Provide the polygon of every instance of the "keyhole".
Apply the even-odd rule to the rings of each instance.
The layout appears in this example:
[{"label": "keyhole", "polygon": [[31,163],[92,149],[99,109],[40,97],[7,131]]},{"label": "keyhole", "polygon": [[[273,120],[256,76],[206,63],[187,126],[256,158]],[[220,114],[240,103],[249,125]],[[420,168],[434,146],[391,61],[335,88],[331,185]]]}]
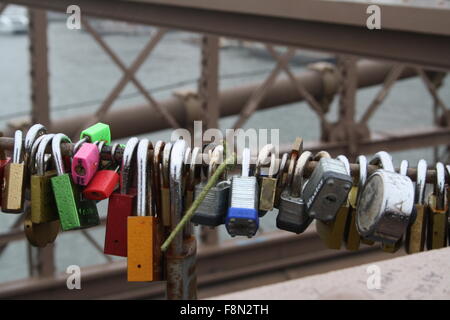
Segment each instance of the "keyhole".
[{"label": "keyhole", "polygon": [[84,176],[86,173],[85,169],[82,165],[78,164],[75,168],[76,173],[81,176]]},{"label": "keyhole", "polygon": [[331,204],[335,202],[337,201],[335,200],[337,200],[335,196],[330,194],[331,195],[327,195],[325,198],[325,202],[328,204]]},{"label": "keyhole", "polygon": [[136,266],[139,268],[141,268],[141,265],[139,264]]}]

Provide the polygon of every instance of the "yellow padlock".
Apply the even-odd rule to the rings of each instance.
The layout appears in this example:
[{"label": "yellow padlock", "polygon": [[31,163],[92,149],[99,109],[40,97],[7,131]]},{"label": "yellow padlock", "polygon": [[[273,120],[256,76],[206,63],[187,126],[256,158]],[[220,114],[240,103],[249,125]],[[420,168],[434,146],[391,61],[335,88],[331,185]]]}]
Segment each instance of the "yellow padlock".
[{"label": "yellow padlock", "polygon": [[157,222],[155,216],[152,215],[152,205],[149,199],[151,199],[149,184],[147,165],[147,158],[149,143],[148,139],[142,139],[139,143],[137,153],[137,205],[136,216],[132,216],[128,217],[127,226],[128,272],[128,281],[138,281],[142,282],[159,280],[159,254],[158,250],[159,246],[154,244],[157,232]]}]

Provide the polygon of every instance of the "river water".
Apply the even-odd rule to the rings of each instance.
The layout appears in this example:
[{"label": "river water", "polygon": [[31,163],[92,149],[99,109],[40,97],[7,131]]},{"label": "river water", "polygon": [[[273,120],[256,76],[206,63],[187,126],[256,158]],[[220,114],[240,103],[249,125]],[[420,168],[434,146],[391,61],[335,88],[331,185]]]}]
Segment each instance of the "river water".
[{"label": "river water", "polygon": [[[79,113],[88,113],[95,110],[120,78],[121,72],[88,34],[78,30],[67,30],[63,22],[52,22],[49,26],[49,58],[51,106],[53,119]],[[157,100],[167,98],[176,90],[196,88],[199,71],[200,52],[195,40],[198,35],[182,32],[169,32],[137,74],[143,85],[151,90]],[[30,97],[28,39],[26,35],[0,35],[0,126],[4,126],[10,118],[27,115],[30,109]],[[385,133],[392,130],[421,128],[432,124],[432,98],[418,79],[399,81],[379,110],[369,122],[371,130]],[[249,120],[243,128],[280,129],[280,141],[286,143],[301,135],[306,141],[319,139],[319,121],[305,103],[294,103],[274,109],[257,112]],[[224,47],[220,54],[221,89],[262,80],[274,66],[274,62],[255,50],[235,47]],[[79,232],[68,232],[59,235],[56,246],[56,266],[59,272],[73,264],[84,266],[107,262]],[[27,252],[25,240],[11,243],[0,258],[0,282],[27,277]],[[106,41],[126,64],[130,65],[149,38],[148,29],[144,28],[135,33],[109,33],[103,36]],[[420,157],[432,162],[432,148],[393,153],[396,167],[404,157],[415,165]],[[128,85],[113,108],[145,103],[132,85]],[[380,88],[374,87],[357,92],[357,113],[360,117]],[[262,231],[275,229],[274,213],[268,213],[262,220]],[[0,214],[0,232],[7,230],[17,216]],[[153,141],[160,139],[170,140],[171,130],[165,130],[147,135]],[[450,104],[450,85],[448,81],[440,90],[441,99]],[[104,228],[97,228],[88,231],[99,243],[103,244]],[[307,59],[299,55],[291,65],[292,70],[300,71]],[[228,117],[220,121],[221,128],[230,127],[237,117]],[[328,116],[330,120],[336,118],[336,100]],[[98,206],[103,217],[107,205],[105,201]],[[221,227],[220,235],[222,240],[230,239]],[[251,240],[242,239],[242,245]]]}]

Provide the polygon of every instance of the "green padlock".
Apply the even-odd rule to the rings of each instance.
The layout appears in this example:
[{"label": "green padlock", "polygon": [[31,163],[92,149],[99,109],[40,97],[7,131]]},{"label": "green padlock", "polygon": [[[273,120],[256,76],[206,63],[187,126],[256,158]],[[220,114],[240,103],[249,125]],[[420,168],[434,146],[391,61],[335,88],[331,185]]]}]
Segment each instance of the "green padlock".
[{"label": "green padlock", "polygon": [[111,135],[109,125],[100,122],[82,131],[80,136],[80,140],[81,140],[92,143],[96,141],[103,141],[108,145],[110,144],[111,140]]},{"label": "green padlock", "polygon": [[62,229],[63,231],[86,228],[98,225],[100,221],[95,201],[82,198],[82,194],[76,185],[73,183],[69,174],[65,173],[60,145],[62,141],[68,142],[72,142],[66,135],[59,133],[54,136],[52,143],[52,151],[53,159],[57,173],[56,177],[51,178],[51,182],[55,198]]}]

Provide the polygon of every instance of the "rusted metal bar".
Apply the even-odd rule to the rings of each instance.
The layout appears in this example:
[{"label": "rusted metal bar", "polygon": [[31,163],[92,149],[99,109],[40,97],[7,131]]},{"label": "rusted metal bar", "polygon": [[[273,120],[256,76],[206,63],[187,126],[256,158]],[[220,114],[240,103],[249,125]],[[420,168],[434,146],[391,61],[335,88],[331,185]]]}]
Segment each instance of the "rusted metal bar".
[{"label": "rusted metal bar", "polygon": [[48,127],[50,126],[49,88],[48,58],[47,39],[47,15],[46,11],[38,9],[29,9],[29,33],[30,70],[31,88],[31,119],[32,123],[40,123]]},{"label": "rusted metal bar", "polygon": [[162,38],[167,31],[166,29],[159,29],[144,48],[133,63],[129,69],[124,64],[96,31],[91,26],[86,19],[83,19],[83,24],[88,31],[103,49],[119,67],[124,73],[122,77],[115,87],[95,114],[95,120],[90,119],[88,126],[102,119],[114,101],[130,80],[147,100],[149,104],[154,107],[173,128],[178,128],[179,126],[178,122],[174,119],[172,115],[163,108],[160,105],[150,94],[140,82],[136,79],[135,74],[140,67]]},{"label": "rusted metal bar", "polygon": [[[198,90],[203,116],[202,118],[206,119],[206,129],[214,128],[218,128],[219,126],[218,122],[220,117],[219,94],[220,91],[219,86],[219,45],[220,37],[209,35],[203,35],[202,38],[201,61],[201,76],[199,82]],[[213,245],[218,243],[218,233],[217,229],[212,229],[206,226],[200,226],[200,242],[206,244]]]},{"label": "rusted metal bar", "polygon": [[268,76],[261,84],[258,88],[254,90],[247,103],[240,113],[239,117],[233,126],[233,129],[241,128],[242,126],[255,111],[257,110],[265,96],[269,90],[273,85],[277,77],[283,68],[283,66],[288,64],[290,59],[294,56],[295,52],[295,48],[289,48],[287,52],[283,56],[279,58],[276,65],[272,71]]},{"label": "rusted metal bar", "polygon": [[[279,231],[267,233],[261,236],[246,240],[246,245],[242,245],[242,239],[226,241],[216,246],[199,247],[197,268],[199,276],[198,283],[200,298],[236,290],[236,288],[244,289],[256,285],[255,280],[265,275],[269,276],[278,273],[285,280],[294,275],[287,271],[297,267],[297,277],[309,275],[353,265],[361,260],[368,261],[393,257],[380,251],[377,246],[363,248],[356,252],[330,250],[325,247],[312,227],[300,236],[285,232]],[[135,299],[164,298],[165,283],[126,283],[126,261],[116,261],[111,263],[92,266],[82,268],[83,282],[83,287],[90,290],[66,290],[67,273],[62,273],[52,277],[37,279],[27,279],[0,284],[0,298],[5,299]],[[234,285],[227,287],[226,283]]]},{"label": "rusted metal bar", "polygon": [[[125,137],[170,128],[164,118],[145,105],[121,109],[112,110],[106,114],[103,120],[110,125],[115,138]],[[240,87],[223,90],[219,96],[220,113],[222,117],[239,114],[249,100],[254,91],[261,86],[261,82]],[[280,106],[303,100],[302,97],[292,85],[290,79],[282,79],[275,82],[259,105],[259,110]],[[392,65],[384,63],[363,60],[358,63],[358,87],[363,88],[382,83],[392,67]],[[298,74],[296,78],[305,88],[312,95],[317,99],[325,94],[323,76],[320,72],[313,70],[307,70]],[[50,130],[54,132],[64,132],[69,136],[74,136],[79,128],[93,117],[89,114],[81,114],[71,117],[53,120]],[[160,102],[161,106],[169,111],[183,127],[188,127],[193,124],[187,123],[186,110],[184,103],[175,97]],[[406,68],[400,77],[402,79],[417,75],[411,68]],[[12,135],[15,128],[11,128],[6,134]],[[339,84],[339,77],[334,80]],[[24,123],[23,118],[19,122]]]},{"label": "rusted metal bar", "polygon": [[[310,148],[306,143],[304,149],[314,152],[321,150],[326,150],[333,154],[340,153],[345,154],[346,143],[340,144],[324,144]],[[433,139],[435,140],[440,139],[441,143],[447,143],[450,139],[450,127],[422,133],[427,136],[427,141]],[[7,150],[13,150],[13,138],[0,137],[0,148]],[[389,139],[394,139],[393,143],[402,143],[405,139],[407,144],[409,138],[412,142],[421,137],[417,134],[415,135],[391,137]],[[72,152],[74,144],[68,143],[61,143],[62,155],[72,155]],[[318,163],[315,161],[310,161],[306,167],[303,175],[308,178]],[[111,146],[104,146],[102,150],[102,159],[107,160],[111,160]],[[435,174],[435,170],[428,170],[427,175],[427,182],[433,183],[436,177]],[[359,172],[359,164],[351,164],[352,176],[358,176]],[[116,161],[120,162],[123,152],[123,148],[119,146],[116,150]],[[407,174],[414,182],[416,178],[416,170],[413,168],[409,168]],[[362,150],[366,146],[371,143],[375,146],[381,141],[372,141],[362,141],[361,146]],[[368,172],[370,173],[377,169],[377,166],[369,165],[368,168]],[[378,148],[365,153],[365,154],[383,150],[383,148]],[[279,152],[288,152],[285,147],[281,147]],[[152,156],[153,151],[149,149],[149,156]],[[334,147],[334,149],[327,148],[327,146]],[[50,154],[51,150],[49,147],[48,151]],[[383,141],[383,146],[387,142]],[[419,144],[416,148],[421,147]],[[450,181],[449,177],[445,178]],[[414,148],[410,146],[409,149]],[[374,148],[372,145],[370,148]]]},{"label": "rusted metal bar", "polygon": [[[154,1],[139,2],[99,0],[78,0],[77,4],[83,9],[83,14],[144,24],[154,25],[237,38],[253,40],[282,45],[301,47],[345,54],[350,54],[426,66],[436,69],[450,69],[450,45],[449,36],[450,10],[438,6],[424,8],[419,6],[397,5],[378,3],[383,13],[383,32],[366,28],[366,2],[355,2],[302,0],[294,2],[286,0],[283,6],[280,2],[266,1],[264,3],[251,1],[247,3],[238,0],[222,3],[198,2],[194,5],[192,1],[187,2],[179,2],[175,5]],[[8,0],[8,2],[65,12],[67,7],[72,4],[71,0]]]},{"label": "rusted metal bar", "polygon": [[377,94],[361,118],[360,123],[367,123],[368,121],[387,96],[390,91],[392,87],[396,82],[403,71],[404,67],[403,65],[394,65],[384,81],[383,86]]},{"label": "rusted metal bar", "polygon": [[311,107],[314,112],[318,115],[321,122],[326,123],[327,121],[324,114],[322,108],[318,102],[305,88],[300,82],[298,82],[294,75],[287,64],[280,60],[281,58],[274,49],[272,45],[266,45],[266,47],[269,52],[275,60],[279,61],[281,66],[283,70],[288,76],[288,77],[300,94],[308,103]]}]

